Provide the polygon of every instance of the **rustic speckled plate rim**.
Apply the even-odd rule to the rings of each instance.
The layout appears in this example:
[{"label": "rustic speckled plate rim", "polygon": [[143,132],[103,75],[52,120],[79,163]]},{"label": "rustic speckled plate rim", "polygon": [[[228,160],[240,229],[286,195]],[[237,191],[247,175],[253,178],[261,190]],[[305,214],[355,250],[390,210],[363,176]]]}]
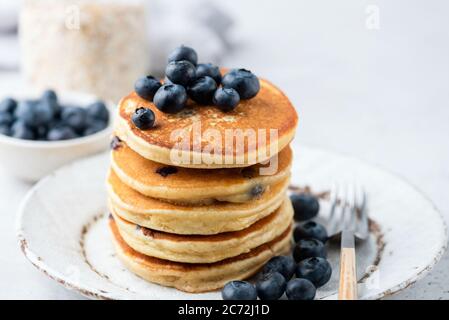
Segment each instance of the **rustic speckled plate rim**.
[{"label": "rustic speckled plate rim", "polygon": [[[42,258],[37,255],[29,248],[22,226],[22,219],[24,212],[24,208],[27,202],[35,193],[47,180],[52,178],[54,174],[77,163],[74,162],[57,170],[34,185],[24,198],[19,208],[16,223],[17,236],[21,250],[27,259],[39,270],[68,289],[75,291],[88,298],[107,300],[114,300],[118,298],[113,294],[109,294],[79,283],[76,283],[65,277],[45,263]],[[371,300],[381,299],[390,296],[406,289],[427,275],[440,260],[447,248],[448,238],[448,230],[446,222],[441,212],[427,195],[416,186],[411,183],[404,177],[385,168],[380,165],[371,163],[356,157],[315,147],[302,146],[301,148],[328,153],[355,160],[384,172],[388,174],[413,188],[415,192],[421,195],[426,202],[431,206],[440,219],[444,230],[444,236],[440,239],[439,250],[431,262],[426,266],[417,271],[415,275],[403,281],[399,284],[379,293],[369,297]],[[100,157],[97,155],[90,158]]]}]

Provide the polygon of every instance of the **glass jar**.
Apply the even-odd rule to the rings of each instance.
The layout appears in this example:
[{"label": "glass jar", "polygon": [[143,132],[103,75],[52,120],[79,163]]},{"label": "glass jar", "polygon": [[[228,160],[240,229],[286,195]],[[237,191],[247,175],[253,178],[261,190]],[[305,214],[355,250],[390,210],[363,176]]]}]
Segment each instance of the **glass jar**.
[{"label": "glass jar", "polygon": [[24,76],[32,85],[40,89],[49,88],[60,90],[81,91],[95,94],[104,99],[116,101],[131,91],[135,80],[148,70],[146,13],[144,1],[124,1],[114,0],[110,1],[92,0],[25,0],[20,14],[19,30],[21,46],[21,65]]}]

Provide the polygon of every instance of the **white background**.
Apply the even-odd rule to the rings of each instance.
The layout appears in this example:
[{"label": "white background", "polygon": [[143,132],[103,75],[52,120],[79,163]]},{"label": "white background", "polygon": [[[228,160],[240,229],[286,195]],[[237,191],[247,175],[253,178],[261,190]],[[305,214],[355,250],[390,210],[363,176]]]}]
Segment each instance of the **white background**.
[{"label": "white background", "polygon": [[[449,2],[442,0],[422,1],[370,1],[352,0],[340,1],[246,0],[242,1],[219,1],[220,5],[230,10],[236,21],[235,30],[236,50],[223,61],[226,66],[246,67],[271,80],[286,92],[300,113],[300,125],[295,143],[312,145],[353,155],[380,165],[405,177],[424,191],[435,203],[449,221],[448,191],[449,187],[449,61]],[[81,297],[63,288],[34,269],[21,254],[14,235],[15,212],[21,199],[30,186],[11,177],[5,170],[0,168],[0,212],[2,220],[0,227],[0,298],[76,299]],[[447,254],[430,275],[393,298],[436,299],[449,299],[449,258]],[[0,73],[0,90],[2,94],[22,85],[19,74],[13,73]],[[379,10],[380,28],[373,30],[366,27],[366,8],[374,4]]]}]

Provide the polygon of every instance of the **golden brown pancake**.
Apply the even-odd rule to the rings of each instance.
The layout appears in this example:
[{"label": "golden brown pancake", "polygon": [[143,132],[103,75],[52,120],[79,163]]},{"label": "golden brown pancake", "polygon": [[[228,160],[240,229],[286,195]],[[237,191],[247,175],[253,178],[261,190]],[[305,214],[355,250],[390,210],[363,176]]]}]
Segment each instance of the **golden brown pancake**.
[{"label": "golden brown pancake", "polygon": [[241,203],[217,202],[210,205],[195,206],[187,205],[177,205],[145,196],[123,183],[112,170],[107,181],[109,200],[116,214],[126,220],[151,229],[178,234],[200,234],[207,235],[240,230],[246,228],[260,219],[267,216],[279,207],[284,200],[289,182],[288,178],[271,187],[257,199],[249,202]]},{"label": "golden brown pancake", "polygon": [[199,264],[189,264],[169,261],[144,255],[134,250],[124,241],[119,232],[115,221],[111,218],[109,225],[115,247],[118,257],[130,271],[148,281],[170,287],[174,287],[183,291],[195,293],[210,291],[222,288],[228,281],[235,280],[241,280],[249,277],[256,273],[268,260],[274,256],[288,253],[290,249],[292,227],[291,226],[275,239],[239,256],[213,263]]},{"label": "golden brown pancake", "polygon": [[257,247],[274,239],[284,232],[292,223],[293,209],[290,200],[286,199],[280,207],[268,216],[258,221],[247,228],[239,231],[229,232],[212,235],[179,235],[143,228],[135,224],[129,222],[119,217],[112,208],[111,212],[113,216],[122,237],[127,244],[135,250],[143,254],[167,260],[188,263],[211,263],[219,261],[248,252],[252,249]]},{"label": "golden brown pancake", "polygon": [[[243,167],[266,161],[287,146],[294,136],[298,120],[297,113],[287,97],[270,82],[260,79],[261,89],[257,96],[248,100],[242,100],[235,110],[225,113],[213,106],[199,106],[190,100],[185,109],[176,114],[169,114],[161,112],[151,103],[141,98],[134,92],[122,99],[119,103],[115,128],[117,135],[135,151],[145,158],[164,164],[182,167],[211,169],[222,168]],[[155,127],[148,130],[139,130],[132,122],[131,117],[135,110],[142,107],[151,109],[155,113],[156,119]],[[243,134],[253,132],[257,138],[251,144],[248,139],[243,139],[242,150],[233,145],[235,141],[232,137],[236,129],[240,129]],[[209,163],[207,147],[221,147],[213,152],[222,161],[214,161]],[[188,150],[181,154],[187,157],[183,160],[175,159],[172,152],[185,148]],[[179,135],[181,131],[189,134],[189,141],[184,140],[185,145],[180,146]],[[211,129],[219,133],[219,138],[212,139],[204,133],[212,133]],[[201,133],[200,138],[196,140],[191,137],[196,132]],[[278,136],[271,136],[270,130],[275,130]],[[224,155],[230,155],[229,161],[224,162]],[[226,132],[231,133],[231,139],[226,139]]]},{"label": "golden brown pancake", "polygon": [[114,171],[124,183],[143,194],[154,198],[167,200],[176,203],[201,204],[211,203],[215,201],[242,202],[249,201],[259,197],[261,193],[269,187],[283,180],[290,175],[290,169],[292,161],[292,153],[289,146],[283,149],[277,157],[276,166],[271,175],[267,175],[262,171],[267,167],[259,164],[250,167],[242,168],[220,169],[206,170],[167,166],[144,158],[130,148],[122,141],[119,146],[112,151],[111,166]]}]

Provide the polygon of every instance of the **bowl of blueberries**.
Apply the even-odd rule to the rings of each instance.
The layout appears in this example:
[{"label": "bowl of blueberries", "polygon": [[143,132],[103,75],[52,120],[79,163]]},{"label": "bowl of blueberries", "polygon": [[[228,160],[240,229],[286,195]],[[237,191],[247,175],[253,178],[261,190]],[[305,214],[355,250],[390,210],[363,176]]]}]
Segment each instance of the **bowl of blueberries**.
[{"label": "bowl of blueberries", "polygon": [[36,181],[63,165],[76,159],[100,152],[108,148],[112,128],[111,123],[113,105],[102,101],[91,95],[78,93],[68,92],[56,94],[54,90],[47,90],[34,96],[19,94],[0,99],[0,164],[10,173],[15,176],[28,181]]}]

